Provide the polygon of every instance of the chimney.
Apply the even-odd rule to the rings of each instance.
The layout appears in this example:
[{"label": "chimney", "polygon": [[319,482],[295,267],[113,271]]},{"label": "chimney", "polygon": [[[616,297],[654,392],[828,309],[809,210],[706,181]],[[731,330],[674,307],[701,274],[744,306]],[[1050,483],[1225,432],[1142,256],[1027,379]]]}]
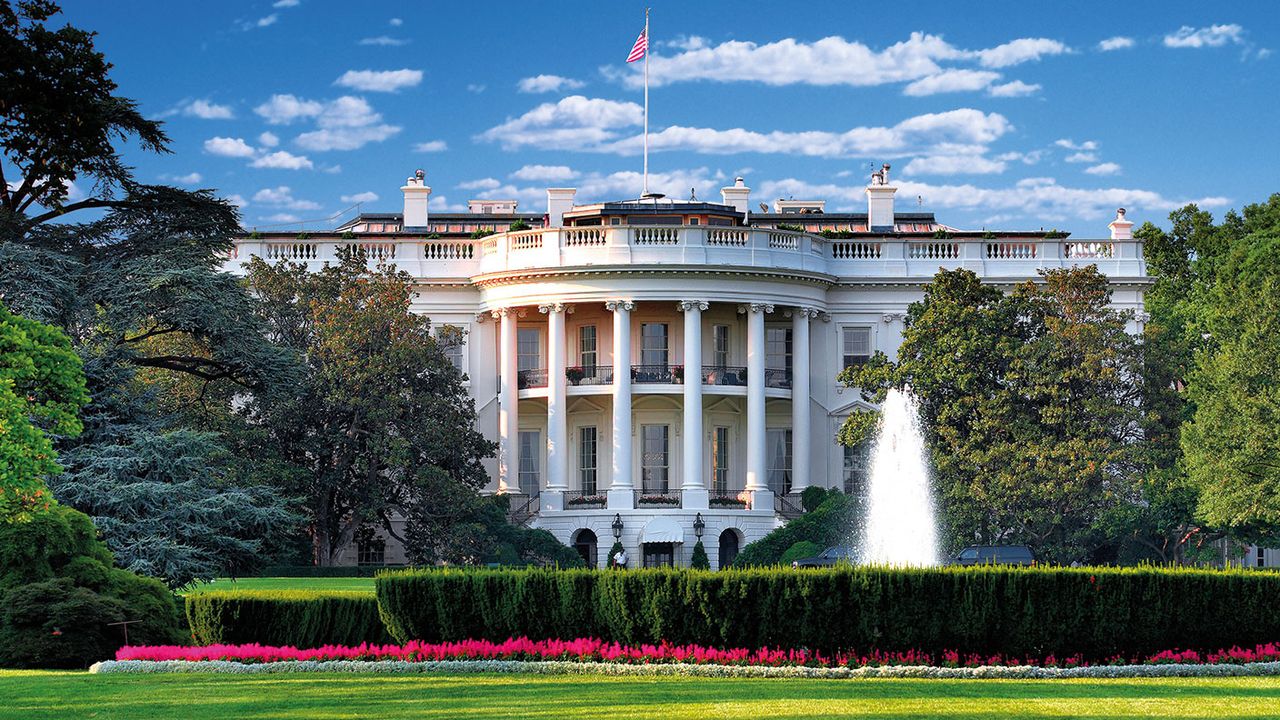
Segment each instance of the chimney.
[{"label": "chimney", "polygon": [[563,227],[563,214],[573,209],[575,200],[576,188],[547,188],[547,227]]},{"label": "chimney", "polygon": [[869,229],[874,232],[893,232],[895,227],[894,210],[894,196],[896,188],[889,185],[889,177],[890,165],[885,163],[880,171],[872,173],[870,184],[865,188],[868,199],[868,221]]},{"label": "chimney", "polygon": [[734,185],[725,187],[721,189],[723,204],[733,207],[735,210],[744,214],[744,220],[748,219],[749,215],[749,204],[750,188],[746,187],[743,177],[736,177]]},{"label": "chimney", "polygon": [[401,188],[404,198],[403,220],[402,227],[406,230],[413,228],[426,228],[428,224],[428,202],[432,189],[425,185],[425,173],[422,169],[418,169],[413,176],[408,178],[405,185]]},{"label": "chimney", "polygon": [[1109,225],[1112,240],[1130,240],[1133,238],[1132,231],[1133,222],[1126,219],[1126,210],[1123,208],[1118,208],[1116,218]]}]

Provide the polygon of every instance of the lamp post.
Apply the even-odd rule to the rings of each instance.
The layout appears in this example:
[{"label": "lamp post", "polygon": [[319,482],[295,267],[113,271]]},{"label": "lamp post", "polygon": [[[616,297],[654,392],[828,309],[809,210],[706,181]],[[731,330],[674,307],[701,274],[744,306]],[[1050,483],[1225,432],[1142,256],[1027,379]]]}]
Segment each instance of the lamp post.
[{"label": "lamp post", "polygon": [[700,512],[696,516],[693,526],[696,538],[700,541],[706,525]]},{"label": "lamp post", "polygon": [[612,523],[612,529],[615,540],[619,540],[624,526],[621,518],[620,513],[616,513]]}]

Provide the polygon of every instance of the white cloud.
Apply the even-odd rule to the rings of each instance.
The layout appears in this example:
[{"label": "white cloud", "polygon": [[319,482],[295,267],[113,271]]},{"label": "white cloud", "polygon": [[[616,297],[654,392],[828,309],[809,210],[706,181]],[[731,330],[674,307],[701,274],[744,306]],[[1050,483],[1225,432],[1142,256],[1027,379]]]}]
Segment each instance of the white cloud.
[{"label": "white cloud", "polygon": [[396,47],[407,45],[411,42],[408,39],[396,38],[385,35],[370,37],[361,39],[358,44],[364,46],[373,46]]},{"label": "white cloud", "polygon": [[161,178],[166,181],[184,185],[192,185],[202,182],[203,176],[197,172],[192,172],[185,175],[162,175]]},{"label": "white cloud", "polygon": [[1071,150],[1084,151],[1092,151],[1098,149],[1098,142],[1091,140],[1082,142],[1078,144],[1070,139],[1060,139],[1053,142],[1056,146]]},{"label": "white cloud", "polygon": [[274,188],[263,188],[253,195],[253,201],[260,204],[292,210],[317,210],[321,208],[319,204],[312,201],[294,198],[291,189],[287,186],[279,186]]},{"label": "white cloud", "polygon": [[1002,68],[1040,59],[1040,57],[1058,55],[1070,52],[1069,48],[1060,41],[1044,38],[1022,38],[988,49],[976,52],[982,66],[992,68]]},{"label": "white cloud", "polygon": [[950,69],[915,81],[909,84],[904,88],[903,93],[908,96],[918,97],[950,92],[978,91],[985,88],[1000,77],[999,73],[967,69]]},{"label": "white cloud", "polygon": [[1018,161],[1028,165],[1032,165],[1038,163],[1044,154],[1043,150],[1034,150],[1036,151],[1022,152],[1012,151],[999,154],[994,159],[1006,162]]},{"label": "white cloud", "polygon": [[373,192],[366,191],[352,195],[345,195],[340,198],[344,203],[368,203],[375,202],[380,198],[377,194]]},{"label": "white cloud", "polygon": [[512,173],[510,177],[518,180],[533,181],[564,182],[578,177],[579,173],[567,166],[533,165],[525,165]]},{"label": "white cloud", "polygon": [[1094,163],[1098,161],[1098,155],[1093,152],[1077,152],[1066,157],[1065,161],[1069,163]]},{"label": "white cloud", "polygon": [[300,134],[294,141],[301,147],[318,152],[340,150],[353,150],[358,149],[371,142],[380,142],[398,133],[402,129],[399,127],[382,124],[362,127],[345,127],[325,128]]},{"label": "white cloud", "polygon": [[298,119],[315,117],[321,113],[323,109],[322,103],[316,101],[299,98],[291,94],[275,94],[268,101],[256,107],[253,111],[271,124],[289,124]]},{"label": "white cloud", "polygon": [[233,205],[241,209],[248,206],[249,202],[242,196],[238,194],[232,194],[225,197],[226,200]]},{"label": "white cloud", "polygon": [[400,18],[392,18],[388,21],[391,26],[395,27],[399,27],[403,24],[403,20]]},{"label": "white cloud", "polygon": [[519,91],[523,93],[535,93],[558,92],[565,90],[574,90],[582,87],[586,84],[581,81],[556,75],[541,74],[536,76],[523,78],[517,85]]},{"label": "white cloud", "polygon": [[261,28],[270,26],[278,22],[279,16],[276,12],[271,14],[257,20],[254,24],[256,27]]},{"label": "white cloud", "polygon": [[466,205],[456,204],[450,204],[444,195],[432,195],[429,200],[428,205],[429,209],[440,212],[461,212],[469,210]]},{"label": "white cloud", "polygon": [[988,88],[987,94],[992,97],[1021,97],[1033,94],[1039,91],[1043,87],[1038,84],[1029,84],[1019,80],[992,86]]},{"label": "white cloud", "polygon": [[427,153],[447,151],[447,143],[442,140],[433,140],[418,143],[413,146],[413,151]]},{"label": "white cloud", "polygon": [[423,71],[406,69],[385,71],[361,70],[349,70],[337,79],[333,84],[369,92],[396,92],[401,89],[418,85],[423,80]]},{"label": "white cloud", "polygon": [[489,177],[461,183],[457,186],[461,189],[468,190],[481,190],[490,191],[503,185],[498,179]]},{"label": "white cloud", "polygon": [[486,85],[482,84],[477,84],[473,83],[466,86],[467,91],[477,94],[483,93],[486,89]]},{"label": "white cloud", "polygon": [[1165,35],[1163,39],[1164,46],[1171,48],[1188,48],[1219,47],[1229,43],[1236,44],[1244,44],[1243,27],[1237,24],[1222,24],[1199,28],[1195,28],[1188,26],[1182,26],[1178,31]]},{"label": "white cloud", "polygon": [[[729,178],[723,171],[712,171],[704,167],[663,172],[650,172],[649,185],[651,191],[665,193],[670,197],[687,198],[691,188],[696,188],[700,197],[717,197],[716,192]],[[579,201],[599,201],[638,197],[643,185],[642,173],[635,171],[623,171],[606,174],[592,173],[579,177],[577,184]],[[476,194],[477,199],[515,199],[528,206],[536,207],[546,201],[545,185],[530,186],[498,183],[490,177],[467,184],[485,187]]]},{"label": "white cloud", "polygon": [[216,104],[204,99],[196,99],[181,104],[175,110],[185,116],[203,119],[231,119],[235,117],[231,106]]},{"label": "white cloud", "polygon": [[300,0],[277,0],[272,5],[273,8],[286,8],[295,7],[300,4]]},{"label": "white cloud", "polygon": [[254,149],[241,138],[215,137],[205,141],[203,145],[205,152],[214,155],[226,157],[252,157],[255,153]]},{"label": "white cloud", "polygon": [[936,156],[924,156],[911,159],[902,171],[907,176],[929,175],[996,174],[1004,172],[1007,166],[1006,162],[977,155],[940,155]]},{"label": "white cloud", "polygon": [[1106,162],[1086,168],[1084,172],[1092,175],[1107,176],[1119,174],[1123,170],[1119,164],[1112,162]]},{"label": "white cloud", "polygon": [[258,157],[249,165],[254,168],[287,169],[296,170],[313,168],[313,162],[304,156],[296,156],[286,151],[281,150]]},{"label": "white cloud", "polygon": [[264,132],[259,135],[258,140],[259,144],[266,148],[274,147],[279,144],[279,137],[270,132]]},{"label": "white cloud", "polygon": [[273,222],[288,223],[301,221],[300,217],[291,213],[277,213],[267,216],[261,216],[261,219]]},{"label": "white cloud", "polygon": [[1098,49],[1103,52],[1132,48],[1136,44],[1134,38],[1123,36],[1115,36],[1098,42]]}]

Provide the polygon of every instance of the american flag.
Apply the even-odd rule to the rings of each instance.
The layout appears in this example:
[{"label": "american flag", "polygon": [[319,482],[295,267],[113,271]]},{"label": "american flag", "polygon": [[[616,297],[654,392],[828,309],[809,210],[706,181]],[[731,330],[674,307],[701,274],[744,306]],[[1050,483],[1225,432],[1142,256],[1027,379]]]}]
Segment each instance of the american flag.
[{"label": "american flag", "polygon": [[626,60],[627,63],[635,62],[644,58],[647,52],[648,42],[647,31],[642,31],[638,37]]}]

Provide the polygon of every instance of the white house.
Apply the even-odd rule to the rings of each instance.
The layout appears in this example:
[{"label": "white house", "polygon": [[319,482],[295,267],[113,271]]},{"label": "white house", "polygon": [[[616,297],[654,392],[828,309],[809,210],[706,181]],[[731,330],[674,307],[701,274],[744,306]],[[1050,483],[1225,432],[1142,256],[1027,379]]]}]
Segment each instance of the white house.
[{"label": "white house", "polygon": [[[1040,269],[1094,263],[1112,279],[1115,306],[1141,313],[1147,277],[1140,243],[1120,209],[1107,238],[1081,240],[1050,232],[961,231],[939,224],[931,213],[896,211],[888,164],[866,186],[867,212],[827,212],[823,200],[753,204],[743,178],[721,190],[722,202],[681,201],[653,195],[636,200],[579,204],[574,188],[548,188],[546,212],[521,213],[514,200],[471,201],[468,213],[429,213],[429,188],[421,171],[405,183],[403,213],[363,214],[333,231],[300,238],[289,232],[238,237],[228,268],[237,271],[248,255],[305,262],[318,269],[342,245],[357,244],[419,278],[418,309],[436,324],[465,330],[466,342],[453,359],[469,379],[481,429],[499,443],[488,490],[512,495],[513,520],[548,530],[600,566],[617,536],[635,564],[687,563],[700,535],[714,567],[730,562],[737,551],[799,513],[799,493],[810,484],[861,493],[867,466],[867,448],[843,448],[833,439],[846,416],[869,407],[835,380],[842,368],[865,361],[876,349],[894,355],[907,308],[939,268],[966,268],[1002,288],[1034,278]],[[403,563],[403,552],[371,538],[346,563]],[[473,240],[477,230],[497,231]]]}]

